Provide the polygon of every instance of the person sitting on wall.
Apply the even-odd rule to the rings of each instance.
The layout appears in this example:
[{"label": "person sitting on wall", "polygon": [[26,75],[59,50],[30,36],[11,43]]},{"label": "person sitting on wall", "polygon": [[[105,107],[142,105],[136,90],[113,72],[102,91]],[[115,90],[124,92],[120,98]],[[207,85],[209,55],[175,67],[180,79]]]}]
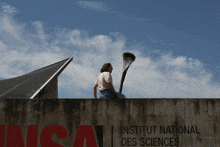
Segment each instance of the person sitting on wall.
[{"label": "person sitting on wall", "polygon": [[125,98],[125,96],[124,95],[120,93],[115,91],[113,84],[112,76],[111,75],[113,68],[111,64],[112,63],[106,63],[102,66],[101,71],[101,73],[98,77],[93,87],[94,100],[95,99],[97,99],[97,95],[96,91],[97,87],[99,88],[100,92],[100,98]]}]

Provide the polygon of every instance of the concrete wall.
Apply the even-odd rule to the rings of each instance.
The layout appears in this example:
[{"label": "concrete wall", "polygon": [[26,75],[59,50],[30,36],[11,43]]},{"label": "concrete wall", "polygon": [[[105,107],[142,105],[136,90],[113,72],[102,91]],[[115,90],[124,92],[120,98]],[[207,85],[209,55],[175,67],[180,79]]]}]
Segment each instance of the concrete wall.
[{"label": "concrete wall", "polygon": [[[21,128],[22,138],[25,145],[28,141],[28,146],[32,146],[30,144],[31,133],[33,138],[35,133],[38,136],[36,141],[38,146],[46,147],[48,142],[52,145],[50,141],[50,133],[46,133],[52,125],[51,131],[60,135],[53,134],[51,135],[52,141],[57,143],[62,146],[67,147],[73,147],[77,133],[79,138],[80,131],[79,126],[83,126],[87,125],[93,128],[95,139],[98,147],[105,146],[103,147],[138,146],[168,146],[191,147],[220,147],[220,99],[138,99],[112,100],[76,99],[42,100],[35,99],[33,100],[0,100],[0,146],[10,146],[10,143],[18,144],[14,138],[19,138],[19,129],[14,126],[17,125]],[[85,136],[84,146],[91,147],[93,142],[87,137]],[[29,128],[29,133],[27,136],[28,126],[35,125],[35,132]],[[67,132],[66,136],[64,135],[62,140],[62,127]],[[104,141],[102,146],[100,142],[100,137]],[[81,133],[85,135],[89,130],[82,132]],[[101,127],[97,133],[97,126]],[[18,132],[16,137],[15,132]],[[34,145],[34,138],[32,142]]]}]

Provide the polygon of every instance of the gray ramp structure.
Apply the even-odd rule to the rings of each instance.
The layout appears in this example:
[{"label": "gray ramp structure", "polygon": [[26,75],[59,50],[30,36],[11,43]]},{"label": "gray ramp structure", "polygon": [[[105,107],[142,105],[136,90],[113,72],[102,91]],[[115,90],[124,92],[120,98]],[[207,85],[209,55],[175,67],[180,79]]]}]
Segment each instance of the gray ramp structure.
[{"label": "gray ramp structure", "polygon": [[73,59],[72,57],[50,65],[39,69],[29,73],[13,78],[8,79],[0,80],[0,99],[58,99],[58,79],[57,79],[59,75],[72,60]]}]

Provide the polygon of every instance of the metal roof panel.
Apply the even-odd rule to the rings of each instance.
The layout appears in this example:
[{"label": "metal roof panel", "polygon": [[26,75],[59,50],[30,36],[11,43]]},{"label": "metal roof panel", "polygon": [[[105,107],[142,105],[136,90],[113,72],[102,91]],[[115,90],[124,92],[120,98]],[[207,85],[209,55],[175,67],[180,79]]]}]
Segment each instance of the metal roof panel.
[{"label": "metal roof panel", "polygon": [[21,76],[20,76],[13,78],[2,80],[0,80],[0,99],[30,99],[34,98],[35,95],[50,81],[54,78],[55,78],[64,70],[67,65],[71,62],[72,58],[68,58],[66,59],[61,61],[50,65],[39,69]]}]

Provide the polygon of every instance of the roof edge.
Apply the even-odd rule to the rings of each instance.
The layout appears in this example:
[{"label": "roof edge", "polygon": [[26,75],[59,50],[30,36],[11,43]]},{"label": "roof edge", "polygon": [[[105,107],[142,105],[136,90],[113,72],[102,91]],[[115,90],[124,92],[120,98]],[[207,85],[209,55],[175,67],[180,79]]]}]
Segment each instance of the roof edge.
[{"label": "roof edge", "polygon": [[40,87],[30,98],[31,99],[32,99],[46,86],[54,77],[59,75],[71,61],[72,61],[73,57],[70,57],[56,72]]}]

